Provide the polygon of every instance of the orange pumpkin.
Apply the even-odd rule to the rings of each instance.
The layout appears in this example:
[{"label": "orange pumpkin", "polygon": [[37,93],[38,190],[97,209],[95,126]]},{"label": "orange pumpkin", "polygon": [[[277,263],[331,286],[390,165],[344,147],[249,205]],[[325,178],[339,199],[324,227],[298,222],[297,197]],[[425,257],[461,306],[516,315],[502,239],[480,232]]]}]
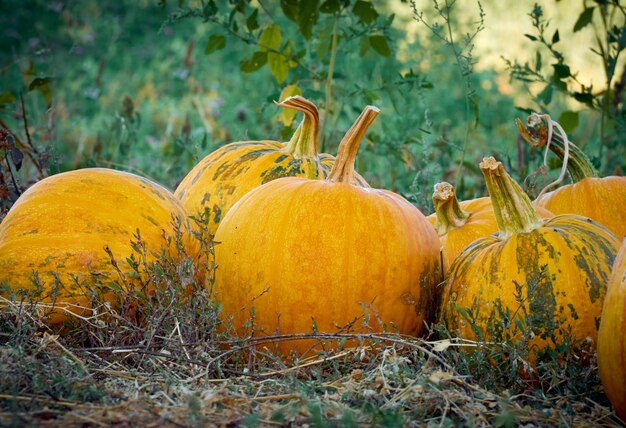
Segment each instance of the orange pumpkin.
[{"label": "orange pumpkin", "polygon": [[[442,243],[442,256],[444,268],[444,273],[448,271],[452,263],[467,246],[478,239],[492,234],[498,231],[498,226],[490,198],[484,197],[459,202],[456,196],[454,186],[446,182],[435,184],[432,198],[435,212],[427,217],[437,232]],[[542,217],[548,218],[554,215],[541,207],[538,211]]]},{"label": "orange pumpkin", "polygon": [[598,359],[599,374],[606,393],[614,407],[616,412],[622,420],[626,421],[626,240],[625,238],[615,261],[608,285],[599,332],[597,353]]},{"label": "orange pumpkin", "polygon": [[[304,118],[289,142],[285,143],[274,141],[246,141],[230,143],[209,154],[193,168],[177,187],[175,194],[183,203],[189,212],[193,214],[209,210],[208,225],[210,233],[215,233],[218,225],[233,205],[244,195],[251,190],[265,183],[281,177],[296,176],[314,179],[326,177],[330,171],[335,158],[328,154],[320,154],[318,149],[319,115],[315,105],[301,96],[292,96],[277,105],[286,108],[294,109],[304,113]],[[364,186],[368,186],[364,179],[356,173],[354,180]]]},{"label": "orange pumpkin", "polygon": [[529,198],[494,158],[485,158],[480,166],[485,178],[500,231],[496,234],[477,240],[463,251],[450,268],[443,290],[441,317],[450,329],[462,337],[475,340],[496,341],[521,339],[520,325],[524,325],[533,338],[530,342],[530,347],[543,347],[562,342],[561,329],[570,329],[574,338],[583,339],[590,337],[595,343],[609,273],[620,241],[609,230],[587,218],[571,215],[563,215],[544,220],[538,215]]},{"label": "orange pumpkin", "polygon": [[[53,301],[58,310],[50,311],[50,324],[57,324],[66,320],[66,309],[78,313],[85,313],[89,310],[94,277],[106,288],[111,281],[123,282],[105,249],[109,248],[116,260],[121,273],[131,285],[139,283],[131,278],[131,269],[125,261],[132,254],[131,241],[138,230],[147,248],[146,261],[155,260],[152,253],[166,247],[165,237],[175,238],[174,219],[181,224],[182,241],[190,257],[197,257],[197,248],[186,210],[170,191],[144,178],[128,173],[100,168],[91,168],[62,173],[47,178],[30,187],[16,202],[0,225],[0,283],[6,283],[13,290],[40,290],[45,303]],[[180,257],[172,244],[170,254],[175,258]]]},{"label": "orange pumpkin", "polygon": [[[418,209],[400,196],[390,191],[366,188],[355,184],[354,162],[360,142],[379,110],[373,107],[367,107],[342,141],[333,169],[325,181],[294,177],[281,178],[258,187],[243,197],[224,218],[217,231],[215,253],[217,267],[215,283],[216,298],[222,304],[224,316],[231,320],[235,331],[242,336],[264,336],[276,334],[310,333],[314,330],[321,333],[378,331],[384,328],[418,336],[434,312],[435,288],[441,279],[439,260],[439,240],[433,229]],[[279,349],[285,353],[296,351],[303,355],[316,342],[300,340],[280,342]]]},{"label": "orange pumpkin", "polygon": [[[600,177],[598,173],[582,150],[572,143],[567,141],[568,148],[567,171],[574,182],[544,194],[537,198],[536,205],[546,208],[556,214],[576,214],[588,217],[606,226],[621,239],[626,236],[626,177],[616,176]],[[517,119],[517,126],[525,140],[535,147],[544,147],[548,142],[548,128],[542,119],[537,115],[533,115],[528,118],[526,127]],[[566,149],[564,139],[555,133],[550,140],[549,148],[564,161]]]}]

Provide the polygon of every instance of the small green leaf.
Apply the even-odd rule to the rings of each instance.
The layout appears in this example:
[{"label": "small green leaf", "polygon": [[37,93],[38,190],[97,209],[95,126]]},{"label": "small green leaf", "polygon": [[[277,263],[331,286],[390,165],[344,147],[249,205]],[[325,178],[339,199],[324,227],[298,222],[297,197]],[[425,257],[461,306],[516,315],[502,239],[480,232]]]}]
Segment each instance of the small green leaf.
[{"label": "small green leaf", "polygon": [[320,10],[321,13],[332,14],[340,11],[340,5],[339,0],[327,0],[321,5]]},{"label": "small green leaf", "polygon": [[378,14],[374,7],[370,2],[362,0],[358,0],[355,4],[352,10],[355,15],[364,23],[369,24],[373,22],[378,16]]},{"label": "small green leaf", "polygon": [[251,58],[240,61],[240,70],[245,73],[251,73],[257,70],[266,64],[268,60],[267,52],[255,52]]},{"label": "small green leaf", "polygon": [[538,38],[534,36],[529,34],[525,34],[523,35],[532,41],[536,41],[537,39]]},{"label": "small green leaf", "polygon": [[588,92],[577,92],[573,94],[574,99],[578,101],[591,107],[593,106],[593,102],[594,98],[592,94]]},{"label": "small green leaf", "polygon": [[282,38],[282,34],[280,28],[276,23],[264,29],[259,40],[259,47],[261,51],[275,50],[279,49]]},{"label": "small green leaf", "polygon": [[209,38],[205,47],[204,52],[206,56],[216,51],[220,50],[224,48],[226,43],[226,38],[222,35],[216,34],[212,34]]},{"label": "small green leaf", "polygon": [[298,0],[280,0],[280,4],[284,14],[291,20],[297,23],[298,19],[300,4]]},{"label": "small green leaf", "polygon": [[258,9],[255,9],[246,20],[246,27],[249,31],[253,31],[259,28],[258,17]]},{"label": "small green leaf", "polygon": [[581,14],[578,18],[574,26],[573,31],[577,32],[586,26],[590,23],[591,23],[593,16],[594,7],[589,7],[591,8],[585,8]]},{"label": "small green leaf", "polygon": [[301,2],[299,10],[298,18],[297,22],[300,30],[306,40],[310,39],[312,35],[312,30],[313,26],[317,23],[318,17],[318,10],[319,0],[306,0]]},{"label": "small green leaf", "polygon": [[558,64],[552,64],[552,65],[554,69],[554,77],[557,79],[561,79],[566,78],[571,76],[570,67],[564,64],[560,64],[556,63]]},{"label": "small green leaf", "polygon": [[214,1],[215,0],[211,0],[205,4],[203,10],[203,15],[205,19],[209,18],[217,14],[218,10],[218,9]]},{"label": "small green leaf", "polygon": [[560,40],[559,32],[557,28],[552,38],[552,44],[555,44],[559,42]]},{"label": "small green leaf", "polygon": [[576,129],[579,123],[579,113],[572,111],[564,111],[559,117],[558,122],[563,128],[566,133],[570,133]]},{"label": "small green leaf", "polygon": [[383,35],[373,35],[369,37],[369,41],[372,48],[379,54],[386,57],[391,55],[391,49],[386,39]]},{"label": "small green leaf", "polygon": [[35,78],[30,84],[28,88],[29,91],[40,88],[42,86],[46,85],[51,82],[52,79],[49,77],[45,77],[43,78]]}]

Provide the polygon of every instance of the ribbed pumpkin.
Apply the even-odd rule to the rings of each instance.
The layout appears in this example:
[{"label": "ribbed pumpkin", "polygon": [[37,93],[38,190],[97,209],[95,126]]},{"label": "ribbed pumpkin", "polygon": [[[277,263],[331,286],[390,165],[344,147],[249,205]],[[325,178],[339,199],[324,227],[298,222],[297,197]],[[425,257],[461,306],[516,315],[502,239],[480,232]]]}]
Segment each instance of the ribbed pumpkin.
[{"label": "ribbed pumpkin", "polygon": [[[442,256],[444,267],[444,272],[448,271],[452,263],[461,252],[469,245],[478,239],[492,234],[498,231],[498,226],[491,202],[490,197],[483,197],[459,202],[456,196],[454,186],[446,182],[442,182],[435,185],[432,198],[435,212],[427,217],[437,232],[442,243]],[[538,211],[541,216],[545,218],[553,217],[553,213],[539,207]]]},{"label": "ribbed pumpkin", "polygon": [[[568,141],[568,149],[567,170],[573,182],[538,197],[535,203],[551,211],[555,214],[576,214],[588,217],[606,226],[621,239],[626,236],[626,177],[616,176],[600,177],[598,173],[582,150],[572,143]],[[530,115],[527,121],[526,127],[517,119],[517,124],[521,134],[528,143],[535,147],[544,147],[548,142],[548,128],[543,120],[537,115]],[[549,148],[563,160],[565,156],[566,149],[564,140],[560,135],[555,133],[550,139]]]},{"label": "ribbed pumpkin", "polygon": [[606,393],[620,418],[626,422],[626,240],[625,238],[615,261],[608,285],[599,332],[597,353],[598,357],[599,374]]},{"label": "ribbed pumpkin", "polygon": [[[402,197],[392,192],[354,185],[354,163],[359,144],[367,129],[378,113],[378,109],[370,106],[365,109],[341,142],[337,159],[327,180],[314,180],[294,177],[282,178],[260,186],[243,197],[224,218],[217,231],[215,253],[217,267],[215,283],[216,299],[223,305],[223,316],[233,319],[233,326],[239,335],[263,336],[277,334],[311,333],[313,329],[326,333],[347,332],[363,332],[365,307],[369,307],[369,326],[374,330],[381,330],[383,321],[389,330],[418,335],[423,331],[423,324],[434,312],[435,287],[441,280],[439,260],[439,238],[420,211]],[[315,344],[311,340],[281,341],[279,348],[282,352],[297,351],[301,354]],[[251,325],[246,326],[253,307],[254,313]]]},{"label": "ribbed pumpkin", "polygon": [[499,227],[499,233],[478,240],[464,250],[452,265],[444,285],[441,316],[449,328],[464,338],[491,341],[499,341],[509,337],[518,338],[517,321],[521,320],[534,335],[529,345],[541,347],[561,342],[562,338],[558,328],[570,329],[574,338],[583,339],[589,336],[595,343],[608,276],[620,242],[609,230],[587,218],[571,215],[562,215],[544,221],[537,213],[529,198],[504,169],[501,163],[491,157],[484,159],[480,166],[486,181]]},{"label": "ribbed pumpkin", "polygon": [[[125,259],[132,254],[131,241],[137,229],[148,250],[147,260],[153,260],[152,251],[157,252],[166,245],[163,234],[175,238],[173,218],[180,220],[183,244],[191,256],[198,256],[187,212],[170,191],[144,178],[128,173],[102,168],[91,168],[62,173],[47,178],[30,187],[16,202],[0,225],[0,283],[7,283],[12,290],[36,290],[32,275],[36,272],[46,302],[56,295],[55,306],[73,305],[89,306],[90,271],[96,274],[103,285],[120,279],[103,247],[108,246],[122,271],[127,274],[130,270]],[[52,312],[49,320],[51,324],[63,322],[66,318],[60,308]],[[61,287],[54,294],[55,277],[60,281]],[[173,248],[172,256],[177,258],[177,252]],[[84,313],[77,307],[73,312]]]},{"label": "ribbed pumpkin", "polygon": [[[234,204],[249,191],[263,184],[278,178],[290,176],[298,176],[313,179],[328,177],[335,158],[328,154],[320,154],[318,149],[319,115],[315,105],[301,96],[292,96],[277,104],[284,108],[294,109],[304,113],[304,118],[289,142],[285,143],[274,141],[246,141],[230,143],[218,149],[207,156],[192,169],[176,189],[175,194],[192,214],[209,210],[208,227],[213,234],[221,220]],[[362,185],[368,185],[357,173],[354,179]]]}]

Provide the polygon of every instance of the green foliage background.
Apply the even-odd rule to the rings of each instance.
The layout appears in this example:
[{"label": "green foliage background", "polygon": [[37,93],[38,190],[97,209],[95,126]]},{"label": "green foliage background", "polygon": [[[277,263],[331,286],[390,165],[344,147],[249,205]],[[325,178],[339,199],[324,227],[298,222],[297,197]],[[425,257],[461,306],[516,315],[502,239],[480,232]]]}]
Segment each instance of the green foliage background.
[{"label": "green foliage background", "polygon": [[[383,111],[360,150],[357,168],[373,186],[388,188],[401,193],[429,213],[431,188],[437,181],[452,181],[463,199],[483,195],[485,190],[477,164],[484,155],[496,155],[520,181],[541,164],[543,156],[519,141],[513,120],[540,109],[563,121],[571,139],[585,149],[604,174],[620,173],[626,163],[624,128],[623,76],[618,56],[626,44],[626,31],[614,25],[623,22],[623,7],[619,1],[580,2],[578,28],[557,30],[559,23],[543,15],[540,7],[529,4],[528,10],[538,34],[525,36],[536,60],[529,64],[507,59],[515,93],[499,90],[497,71],[475,70],[481,59],[473,50],[475,38],[480,38],[483,24],[494,17],[484,16],[479,2],[469,16],[452,1],[435,2],[423,8],[412,2],[377,2],[341,0],[311,1],[122,1],[111,2],[81,1],[6,0],[0,3],[0,124],[15,137],[17,149],[26,156],[21,165],[6,152],[2,168],[4,186],[10,190],[5,208],[19,195],[8,178],[13,175],[20,191],[44,176],[71,169],[93,166],[111,167],[145,175],[173,189],[197,161],[222,144],[243,139],[287,140],[300,119],[284,117],[272,102],[288,91],[299,91],[319,106],[323,119],[321,139],[324,151],[334,154],[341,137],[366,104],[375,104]],[[615,65],[609,91],[585,85],[567,65],[568,52],[558,52],[558,41],[574,31],[594,31],[602,37],[604,28],[608,52],[601,62]],[[414,20],[420,24],[417,38],[409,37],[407,27]],[[608,26],[597,20],[607,10]]]}]

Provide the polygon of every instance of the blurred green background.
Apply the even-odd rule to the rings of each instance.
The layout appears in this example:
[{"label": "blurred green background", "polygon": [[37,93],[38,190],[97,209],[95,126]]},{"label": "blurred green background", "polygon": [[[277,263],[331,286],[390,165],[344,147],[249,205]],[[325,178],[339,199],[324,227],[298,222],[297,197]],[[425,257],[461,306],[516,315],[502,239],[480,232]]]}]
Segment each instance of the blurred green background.
[{"label": "blurred green background", "polygon": [[550,158],[548,178],[531,174],[542,164],[544,155],[519,139],[514,118],[525,119],[531,111],[545,111],[564,126],[571,140],[583,148],[604,175],[621,174],[626,164],[626,116],[624,105],[626,31],[624,7],[619,1],[548,1],[540,7],[526,0],[504,8],[504,2],[405,1],[321,0],[210,1],[158,0],[81,1],[1,0],[0,5],[0,125],[11,138],[2,151],[3,210],[31,183],[59,171],[92,166],[110,167],[144,175],[172,189],[201,158],[225,143],[246,139],[287,140],[301,118],[287,119],[273,102],[288,92],[298,91],[318,105],[323,119],[321,139],[324,151],[334,155],[340,139],[364,106],[372,103],[383,110],[361,147],[357,168],[373,186],[398,191],[428,214],[433,184],[445,180],[456,185],[461,198],[481,197],[486,192],[477,165],[484,155],[495,155],[520,182],[530,175],[525,185],[531,194],[560,167],[557,160]]}]

